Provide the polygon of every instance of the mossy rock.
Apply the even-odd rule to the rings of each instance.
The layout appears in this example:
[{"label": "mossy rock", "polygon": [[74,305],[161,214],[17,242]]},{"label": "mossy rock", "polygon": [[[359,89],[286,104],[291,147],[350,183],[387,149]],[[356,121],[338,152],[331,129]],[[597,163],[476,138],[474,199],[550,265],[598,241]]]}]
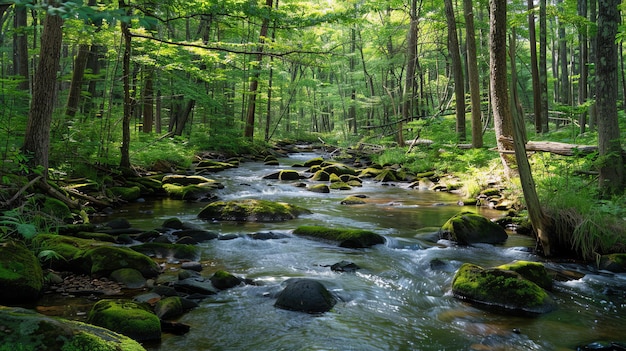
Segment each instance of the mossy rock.
[{"label": "mossy rock", "polygon": [[175,319],[183,315],[187,311],[199,306],[196,302],[177,296],[168,296],[158,301],[155,306],[154,309],[155,314],[162,320],[168,320]]},{"label": "mossy rock", "polygon": [[212,182],[207,183],[193,184],[188,185],[170,184],[164,184],[163,188],[170,198],[182,200],[193,201],[198,200],[204,198],[210,198],[213,191],[221,187],[221,184]]},{"label": "mossy rock", "polygon": [[339,182],[331,183],[330,185],[330,189],[333,190],[351,190],[352,188],[351,186],[344,182],[340,181]]},{"label": "mossy rock", "polygon": [[145,305],[126,300],[99,300],[92,308],[88,314],[87,322],[127,336],[138,341],[144,341],[159,340],[161,337],[161,324],[159,318],[148,308]]},{"label": "mossy rock", "polygon": [[128,187],[111,187],[110,190],[113,195],[125,201],[131,202],[137,200],[141,195],[141,190],[139,186],[132,186]]},{"label": "mossy rock", "polygon": [[104,233],[92,232],[76,232],[78,233],[68,234],[66,235],[70,236],[83,239],[92,239],[97,241],[114,243],[116,240],[115,236],[108,234]]},{"label": "mossy rock", "polygon": [[373,178],[377,176],[382,173],[383,170],[381,169],[376,168],[372,167],[369,167],[362,170],[361,171],[359,176],[363,178]]},{"label": "mossy rock", "polygon": [[307,237],[314,238],[336,242],[338,242],[340,247],[355,248],[364,248],[379,244],[385,244],[385,237],[370,231],[358,229],[345,229],[329,228],[321,226],[300,226],[294,230],[293,234]]},{"label": "mossy rock", "polygon": [[362,183],[362,181],[358,176],[346,174],[340,176],[340,180],[347,183],[350,182],[355,181],[361,183]]},{"label": "mossy rock", "polygon": [[131,268],[124,268],[111,272],[110,278],[119,283],[124,284],[127,288],[134,289],[141,288],[146,286],[146,280],[143,276],[138,270]]},{"label": "mossy rock", "polygon": [[376,181],[383,182],[393,182],[398,181],[398,179],[394,170],[390,169],[384,169],[378,174],[374,177],[375,182]]},{"label": "mossy rock", "polygon": [[316,280],[301,278],[289,279],[286,283],[286,287],[278,295],[274,306],[283,309],[311,313],[321,313],[329,311],[335,305],[337,301],[322,283]]},{"label": "mossy rock", "polygon": [[212,179],[203,176],[197,175],[180,175],[174,174],[176,175],[168,175],[164,176],[162,180],[162,184],[176,184],[182,186],[192,185],[196,185],[208,183],[219,184],[218,182]]},{"label": "mossy rock", "polygon": [[43,315],[31,310],[21,308],[0,306],[0,324],[2,328],[2,342],[0,346],[0,350],[4,351],[23,350],[54,351],[60,350],[65,351],[146,351],[137,341],[125,336],[111,331],[107,329],[75,321]]},{"label": "mossy rock", "polygon": [[330,175],[329,173],[325,171],[320,169],[321,170],[316,171],[312,177],[311,180],[316,181],[329,181],[330,179]]},{"label": "mossy rock", "polygon": [[165,243],[152,242],[131,246],[130,249],[151,257],[164,258],[173,258],[179,260],[189,260],[194,261],[200,259],[200,250],[197,246],[185,244],[179,244]]},{"label": "mossy rock", "polygon": [[358,173],[355,169],[346,165],[341,163],[331,162],[325,162],[321,164],[322,170],[326,171],[329,174],[335,174],[339,176],[347,174],[350,175],[357,175]]},{"label": "mossy rock", "polygon": [[224,170],[233,168],[237,168],[237,165],[229,162],[224,162],[212,160],[202,160],[194,168],[197,173],[202,171],[209,172],[219,172]]},{"label": "mossy rock", "polygon": [[495,268],[485,269],[474,264],[464,263],[456,273],[452,283],[452,291],[455,297],[478,305],[491,308],[497,311],[501,311],[517,313],[524,315],[536,315],[550,312],[556,308],[555,302],[546,291],[536,284],[524,278],[519,274],[510,270]]},{"label": "mossy rock", "polygon": [[364,204],[366,203],[362,198],[354,196],[349,196],[345,198],[340,202],[343,205],[353,205]]},{"label": "mossy rock", "polygon": [[496,268],[506,270],[510,270],[515,272],[519,274],[526,279],[531,281],[546,290],[551,290],[553,283],[552,279],[549,275],[545,267],[542,263],[537,262],[525,261],[520,260],[507,264],[496,267]]},{"label": "mossy rock", "polygon": [[294,170],[281,170],[279,173],[278,180],[285,181],[297,180],[301,179],[300,173]]},{"label": "mossy rock", "polygon": [[112,246],[113,244],[109,242],[103,242],[92,239],[85,239],[63,235],[51,234],[39,234],[33,240],[33,246],[43,250],[49,250],[49,252],[54,252],[54,255],[49,257],[45,264],[56,270],[68,270],[76,273],[91,274],[91,263],[86,261],[83,255],[85,251],[95,247],[104,246]]},{"label": "mossy rock", "polygon": [[209,220],[221,220],[243,222],[249,221],[254,222],[277,222],[297,218],[300,214],[310,213],[310,211],[301,207],[280,202],[275,202],[266,200],[244,199],[245,200],[222,201],[213,202],[202,209],[198,216],[199,218]]},{"label": "mossy rock", "polygon": [[173,217],[174,218],[169,218],[164,221],[161,226],[164,228],[175,229],[179,230],[184,228],[184,223],[179,218]]},{"label": "mossy rock", "polygon": [[63,220],[68,220],[72,218],[72,213],[68,206],[63,202],[55,198],[49,197],[45,197],[42,206],[41,211],[54,217],[59,218]]},{"label": "mossy rock", "polygon": [[326,184],[315,184],[310,186],[306,189],[312,192],[319,193],[330,193],[330,189],[328,185]]},{"label": "mossy rock", "polygon": [[23,243],[12,241],[0,243],[0,300],[4,303],[14,303],[35,301],[40,296],[43,286],[43,275],[41,267],[38,260],[33,253]]},{"label": "mossy rock", "polygon": [[228,272],[223,270],[219,270],[211,276],[210,280],[214,287],[220,290],[224,290],[232,288],[240,285],[243,281],[241,278],[237,277],[232,274]]},{"label": "mossy rock", "polygon": [[499,189],[493,188],[488,188],[481,191],[480,194],[488,197],[495,196],[499,196],[501,193]]},{"label": "mossy rock", "polygon": [[306,160],[303,164],[304,167],[308,167],[309,168],[313,166],[320,165],[324,162],[324,159],[321,157],[317,157],[313,158]]},{"label": "mossy rock", "polygon": [[626,272],[626,253],[617,253],[611,254],[601,256],[599,267],[601,269],[610,271],[616,273],[622,273]]},{"label": "mossy rock", "polygon": [[126,247],[108,246],[100,246],[88,250],[84,252],[83,256],[86,262],[90,263],[90,274],[108,276],[114,271],[123,268],[133,268],[141,272],[143,276],[147,278],[156,277],[160,272],[160,268],[156,262],[146,255]]},{"label": "mossy rock", "polygon": [[440,229],[440,237],[444,239],[451,240],[461,245],[469,245],[477,243],[483,243],[496,244],[501,243],[507,240],[508,236],[505,230],[485,217],[471,212],[461,212],[448,220]]}]

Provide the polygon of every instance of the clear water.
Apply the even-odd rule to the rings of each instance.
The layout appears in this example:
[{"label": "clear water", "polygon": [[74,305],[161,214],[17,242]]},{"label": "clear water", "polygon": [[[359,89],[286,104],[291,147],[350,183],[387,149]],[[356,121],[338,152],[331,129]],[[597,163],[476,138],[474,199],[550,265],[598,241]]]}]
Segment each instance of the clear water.
[{"label": "clear water", "polygon": [[[444,242],[433,244],[421,239],[419,232],[432,232],[460,210],[478,211],[489,217],[497,217],[499,213],[457,206],[458,197],[452,194],[410,189],[405,185],[383,186],[379,183],[365,182],[363,187],[347,191],[334,191],[330,194],[317,194],[295,187],[293,182],[261,180],[264,175],[315,155],[298,153],[276,167],[253,163],[242,164],[240,168],[211,175],[227,186],[218,193],[222,199],[254,198],[288,202],[306,207],[314,213],[294,220],[276,223],[214,223],[197,220],[196,215],[204,205],[171,200],[132,204],[114,216],[126,216],[136,228],[155,229],[167,218],[173,217],[222,234],[272,231],[287,234],[287,238],[261,241],[242,237],[232,240],[215,240],[201,244],[205,276],[221,268],[259,283],[221,292],[203,301],[199,307],[184,315],[179,321],[191,325],[191,331],[183,336],[165,335],[161,343],[147,346],[151,350],[400,350],[570,350],[579,345],[598,340],[626,341],[626,276],[597,272],[586,266],[548,262],[547,266],[559,271],[576,271],[585,275],[579,279],[556,283],[554,294],[559,306],[556,311],[534,318],[502,315],[478,309],[453,298],[450,293],[450,284],[456,270],[464,261],[491,267],[517,260],[541,260],[529,252],[534,243],[532,239],[513,234],[503,246],[479,245],[472,247],[456,247]],[[281,283],[292,277],[306,277],[320,280],[341,301],[329,312],[315,316],[273,308],[274,297],[282,288]],[[330,244],[291,236],[290,230],[306,224],[368,229],[384,235],[388,244],[361,250],[342,249]],[[327,266],[343,260],[354,262],[362,268],[355,273],[334,273]],[[338,203],[349,194],[366,194],[366,205],[345,206]],[[432,260],[442,260],[446,264],[434,270],[431,266]]]}]

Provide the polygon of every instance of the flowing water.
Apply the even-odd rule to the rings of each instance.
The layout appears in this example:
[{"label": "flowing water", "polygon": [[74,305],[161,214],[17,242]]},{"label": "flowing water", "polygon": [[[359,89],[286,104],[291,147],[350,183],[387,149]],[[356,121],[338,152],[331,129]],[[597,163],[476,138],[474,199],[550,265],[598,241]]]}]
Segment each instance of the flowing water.
[{"label": "flowing water", "polygon": [[[443,242],[434,244],[421,239],[420,232],[433,232],[451,216],[462,210],[477,211],[488,217],[497,217],[499,213],[476,208],[458,207],[458,195],[407,188],[405,184],[385,185],[367,180],[363,187],[323,194],[308,192],[290,182],[261,180],[261,176],[316,155],[304,153],[294,155],[276,167],[255,163],[244,163],[238,168],[215,174],[213,178],[226,185],[218,194],[223,199],[255,198],[289,202],[310,209],[313,213],[294,220],[277,223],[215,223],[198,220],[196,216],[204,204],[167,200],[127,205],[120,215],[128,218],[135,227],[150,229],[158,227],[167,218],[176,217],[202,228],[225,234],[243,234],[267,231],[286,234],[283,239],[255,240],[242,236],[232,240],[214,240],[200,244],[207,277],[218,269],[224,269],[236,275],[253,280],[259,284],[242,286],[221,292],[201,302],[200,306],[184,315],[179,321],[191,325],[191,331],[183,336],[165,335],[161,343],[147,346],[151,350],[175,351],[218,350],[574,350],[577,345],[599,340],[626,341],[626,276],[594,271],[592,267],[573,264],[546,262],[547,267],[555,270],[579,272],[582,278],[556,282],[554,294],[559,306],[555,312],[532,318],[494,313],[475,308],[450,296],[450,284],[455,272],[462,263],[469,262],[485,266],[495,266],[517,260],[541,260],[532,253],[533,239],[512,233],[505,245],[482,245],[459,247]],[[330,312],[314,315],[277,309],[273,303],[285,280],[294,277],[306,277],[320,280],[340,301]],[[388,244],[360,250],[339,248],[334,245],[292,236],[290,230],[306,224],[367,229],[385,235]],[[343,260],[355,263],[362,268],[354,273],[333,273],[328,266]],[[367,194],[367,204],[348,206],[338,204],[348,194]]]}]

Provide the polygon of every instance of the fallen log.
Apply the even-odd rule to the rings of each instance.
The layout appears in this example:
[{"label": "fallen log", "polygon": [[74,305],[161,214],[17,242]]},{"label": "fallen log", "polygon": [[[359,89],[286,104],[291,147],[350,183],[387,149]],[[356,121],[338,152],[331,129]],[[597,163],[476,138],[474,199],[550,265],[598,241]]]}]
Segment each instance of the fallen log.
[{"label": "fallen log", "polygon": [[548,152],[565,156],[583,155],[587,155],[592,153],[597,152],[598,148],[594,145],[584,145],[563,143],[559,142],[539,141],[530,141],[526,143],[526,151],[535,151]]}]

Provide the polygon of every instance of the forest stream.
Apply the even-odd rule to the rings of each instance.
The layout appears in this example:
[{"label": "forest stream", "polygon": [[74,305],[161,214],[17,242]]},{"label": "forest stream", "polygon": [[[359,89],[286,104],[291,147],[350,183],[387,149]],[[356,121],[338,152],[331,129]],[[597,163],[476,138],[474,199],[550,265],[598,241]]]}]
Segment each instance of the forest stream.
[{"label": "forest stream", "polygon": [[[290,221],[275,223],[215,223],[199,220],[196,216],[204,204],[165,199],[129,204],[108,218],[125,217],[138,229],[154,229],[166,219],[174,217],[220,234],[245,234],[270,231],[286,235],[283,239],[255,240],[241,236],[231,240],[212,240],[201,244],[205,276],[222,268],[238,276],[254,280],[257,285],[244,285],[218,293],[203,301],[178,321],[192,326],[186,335],[164,334],[161,343],[144,346],[152,351],[281,350],[572,350],[581,345],[600,340],[626,342],[626,275],[597,271],[590,265],[548,261],[533,254],[534,239],[511,232],[505,245],[456,246],[449,242],[433,243],[420,239],[419,232],[434,232],[450,217],[462,210],[476,211],[490,218],[497,218],[502,213],[484,208],[458,206],[458,195],[421,189],[409,189],[402,183],[385,185],[372,181],[365,181],[362,187],[322,194],[295,187],[293,182],[259,180],[265,175],[316,155],[304,153],[280,160],[281,166],[268,166],[261,163],[244,163],[240,166],[210,176],[226,186],[217,193],[222,200],[249,198],[282,201],[308,208],[313,213]],[[451,279],[462,263],[468,262],[487,267],[508,263],[515,260],[543,261],[550,271],[566,278],[555,279],[554,296],[558,304],[557,310],[540,316],[524,317],[486,311],[455,299],[450,292]],[[273,306],[276,294],[282,289],[284,280],[294,277],[307,277],[321,281],[340,301],[329,313],[309,314],[278,309]],[[367,229],[386,236],[387,244],[365,249],[348,249],[291,235],[290,231],[299,226],[308,224]],[[341,261],[353,262],[361,268],[355,272],[336,273],[328,266]],[[351,194],[367,195],[367,204],[342,206],[339,201]]]}]

